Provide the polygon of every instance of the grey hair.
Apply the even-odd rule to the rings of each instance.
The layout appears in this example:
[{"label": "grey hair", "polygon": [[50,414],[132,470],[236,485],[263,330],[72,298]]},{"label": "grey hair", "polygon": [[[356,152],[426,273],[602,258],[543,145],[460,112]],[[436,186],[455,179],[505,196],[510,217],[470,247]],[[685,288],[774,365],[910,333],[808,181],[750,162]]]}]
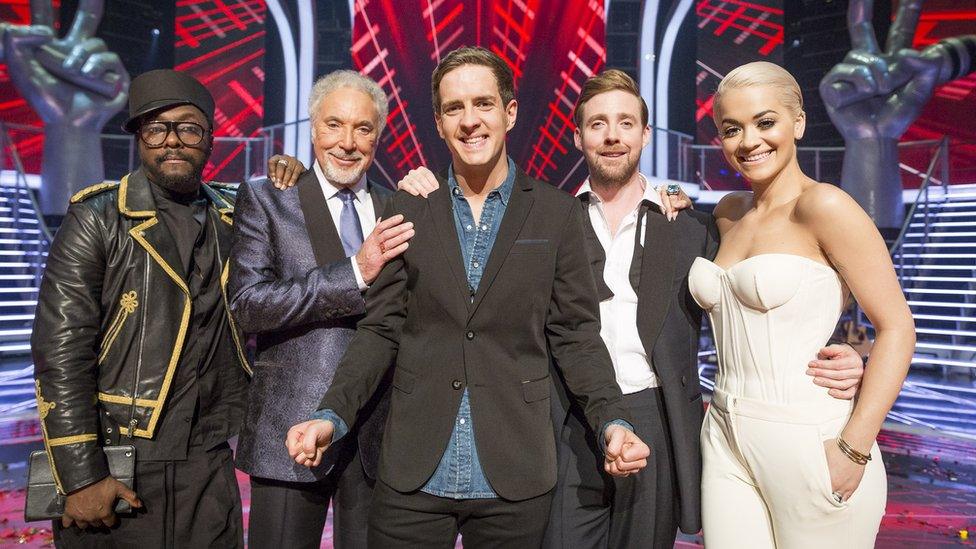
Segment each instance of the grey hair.
[{"label": "grey hair", "polygon": [[341,88],[352,88],[363,92],[370,96],[377,111],[377,137],[381,134],[385,127],[388,111],[388,100],[384,91],[374,80],[355,71],[343,69],[334,71],[318,79],[313,86],[308,101],[308,112],[310,120],[314,123],[320,103],[325,96]]}]

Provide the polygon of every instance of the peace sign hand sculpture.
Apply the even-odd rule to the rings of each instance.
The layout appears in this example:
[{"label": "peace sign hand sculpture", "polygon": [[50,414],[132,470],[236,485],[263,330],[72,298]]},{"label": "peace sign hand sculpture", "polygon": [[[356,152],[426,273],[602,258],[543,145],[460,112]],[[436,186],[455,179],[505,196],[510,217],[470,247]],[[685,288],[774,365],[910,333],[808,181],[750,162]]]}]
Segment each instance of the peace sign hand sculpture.
[{"label": "peace sign hand sculpture", "polygon": [[9,25],[1,29],[2,43],[0,58],[7,63],[11,80],[28,103],[45,123],[45,140],[40,201],[44,214],[62,214],[73,191],[102,180],[104,173],[99,135],[106,122],[125,106],[130,77],[117,54],[108,51],[102,40],[93,36],[102,16],[104,0],[80,0],[74,19],[67,34],[61,39],[53,31],[53,11],[49,0],[31,0],[32,25]]},{"label": "peace sign hand sculpture", "polygon": [[969,35],[944,39],[919,51],[911,48],[924,0],[901,0],[887,37],[885,49],[880,49],[872,22],[873,0],[850,0],[848,11],[848,28],[853,48],[843,61],[831,69],[820,82],[820,93],[832,121],[845,140],[846,148],[841,180],[843,188],[852,195],[882,228],[900,228],[903,212],[897,143],[899,139],[920,114],[937,86],[969,74],[976,65],[976,36]]}]

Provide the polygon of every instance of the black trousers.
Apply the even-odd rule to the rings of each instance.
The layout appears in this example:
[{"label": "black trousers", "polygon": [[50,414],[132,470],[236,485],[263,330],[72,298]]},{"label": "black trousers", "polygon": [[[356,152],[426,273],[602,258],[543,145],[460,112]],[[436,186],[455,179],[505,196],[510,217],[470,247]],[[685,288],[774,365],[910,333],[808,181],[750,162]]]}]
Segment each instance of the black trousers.
[{"label": "black trousers", "polygon": [[543,546],[550,549],[565,548],[643,548],[672,549],[677,535],[677,501],[674,485],[674,469],[661,389],[649,389],[624,396],[623,403],[630,413],[637,433],[652,448],[647,467],[637,474],[622,478],[612,478],[603,471],[604,458],[594,434],[584,423],[578,410],[571,411],[557,438],[558,471],[550,517]]},{"label": "black trousers", "polygon": [[345,445],[334,469],[326,478],[314,483],[289,482],[251,477],[251,499],[248,546],[253,549],[319,549],[330,501],[333,506],[333,541],[336,549],[366,548],[367,518],[374,482],[366,476],[353,438],[351,444]]},{"label": "black trousers", "polygon": [[205,547],[244,548],[241,500],[230,448],[224,444],[210,451],[191,453],[185,461],[136,461],[135,489],[144,506],[132,515],[120,515],[118,523],[113,529],[92,529],[82,530],[76,527],[62,528],[59,519],[53,522],[55,547],[68,549],[79,548],[98,548],[175,549]]},{"label": "black trousers", "polygon": [[454,547],[458,533],[462,535],[463,545],[466,549],[493,548],[526,549],[540,546],[549,512],[551,493],[521,501],[514,502],[498,498],[457,500],[435,496],[419,491],[408,493],[398,492],[381,481],[377,481],[369,516],[368,546],[372,549],[401,548],[432,549],[450,549]]}]

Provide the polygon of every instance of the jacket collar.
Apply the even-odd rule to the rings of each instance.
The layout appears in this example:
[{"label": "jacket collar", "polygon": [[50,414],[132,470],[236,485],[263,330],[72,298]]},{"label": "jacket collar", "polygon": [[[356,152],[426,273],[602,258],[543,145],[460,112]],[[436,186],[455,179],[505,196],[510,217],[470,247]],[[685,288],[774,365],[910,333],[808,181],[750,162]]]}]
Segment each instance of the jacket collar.
[{"label": "jacket collar", "polygon": [[[156,206],[150,187],[150,183],[143,169],[139,168],[123,177],[120,183],[118,198],[118,209],[122,215],[132,218],[149,218],[156,217]],[[202,191],[219,214],[221,221],[229,225],[233,223],[233,206],[223,195],[205,182],[202,186]]]}]

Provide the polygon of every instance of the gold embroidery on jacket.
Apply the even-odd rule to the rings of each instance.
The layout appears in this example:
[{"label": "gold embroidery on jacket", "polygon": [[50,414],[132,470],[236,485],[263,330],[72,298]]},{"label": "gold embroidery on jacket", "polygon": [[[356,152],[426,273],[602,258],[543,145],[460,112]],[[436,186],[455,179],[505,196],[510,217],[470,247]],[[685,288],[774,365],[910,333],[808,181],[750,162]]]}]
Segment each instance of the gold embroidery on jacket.
[{"label": "gold embroidery on jacket", "polygon": [[98,363],[101,364],[118,336],[126,319],[133,314],[138,306],[137,292],[133,290],[122,295],[120,301],[120,307],[115,317],[109,327],[103,340],[102,350],[98,358]]},{"label": "gold embroidery on jacket", "polygon": [[56,403],[52,401],[47,401],[42,397],[40,381],[35,379],[35,387],[37,404],[38,408],[43,439],[49,464],[55,484],[56,489],[59,494],[65,494],[59,475],[56,468],[46,426],[46,419],[51,410],[56,407]]}]

